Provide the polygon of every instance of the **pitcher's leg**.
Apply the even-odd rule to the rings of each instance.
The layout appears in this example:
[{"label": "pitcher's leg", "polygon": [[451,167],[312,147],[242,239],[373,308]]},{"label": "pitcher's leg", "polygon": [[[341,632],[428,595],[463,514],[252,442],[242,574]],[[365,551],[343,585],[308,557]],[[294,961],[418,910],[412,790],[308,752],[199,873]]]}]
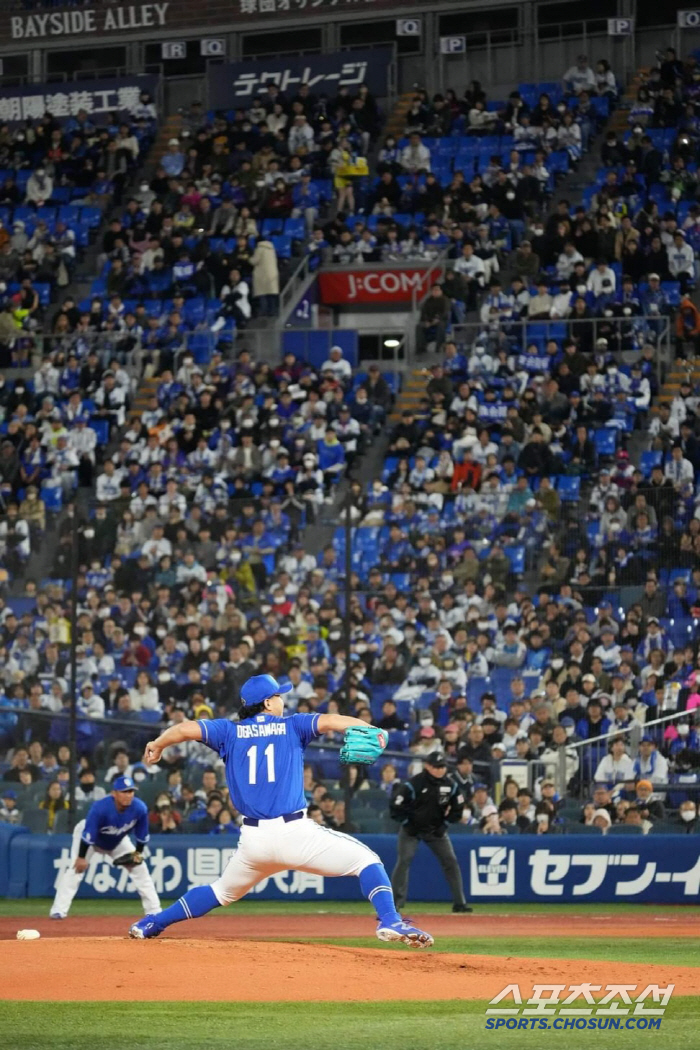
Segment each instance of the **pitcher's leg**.
[{"label": "pitcher's leg", "polygon": [[395,905],[390,880],[379,856],[367,846],[352,836],[329,829],[312,821],[305,820],[298,823],[290,855],[295,858],[289,866],[308,873],[338,877],[352,875],[358,877],[362,892],[375,909],[380,925],[387,926],[401,921]]},{"label": "pitcher's leg", "polygon": [[278,864],[268,865],[267,868],[256,862],[255,854],[248,858],[245,847],[246,840],[242,834],[238,848],[229,861],[221,877],[209,886],[194,887],[168,908],[156,915],[150,915],[131,926],[130,935],[135,938],[149,938],[157,936],[170,925],[189,919],[200,917],[220,906],[229,904],[243,896],[259,881],[267,875],[283,869]]}]

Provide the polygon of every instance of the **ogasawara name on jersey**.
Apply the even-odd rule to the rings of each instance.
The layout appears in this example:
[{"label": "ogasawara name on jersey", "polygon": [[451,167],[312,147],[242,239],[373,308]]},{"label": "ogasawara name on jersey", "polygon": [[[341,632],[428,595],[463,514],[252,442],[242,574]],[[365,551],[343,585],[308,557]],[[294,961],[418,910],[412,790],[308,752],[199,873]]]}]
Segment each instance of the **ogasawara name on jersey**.
[{"label": "ogasawara name on jersey", "polygon": [[261,724],[238,724],[236,727],[238,738],[250,738],[267,737],[273,735],[286,735],[287,728],[285,722],[273,722]]}]

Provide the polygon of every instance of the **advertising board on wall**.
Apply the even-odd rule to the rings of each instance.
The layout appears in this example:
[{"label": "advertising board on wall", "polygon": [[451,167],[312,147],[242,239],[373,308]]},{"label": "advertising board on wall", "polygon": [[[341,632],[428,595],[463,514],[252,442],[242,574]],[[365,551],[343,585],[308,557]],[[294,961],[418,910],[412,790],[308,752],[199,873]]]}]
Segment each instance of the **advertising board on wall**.
[{"label": "advertising board on wall", "polygon": [[321,55],[284,56],[257,61],[218,64],[210,67],[208,74],[209,104],[211,108],[230,108],[250,100],[258,94],[265,93],[269,84],[275,84],[283,94],[295,94],[301,84],[308,84],[313,94],[334,97],[343,86],[355,92],[363,83],[376,96],[385,95],[387,86],[387,70],[393,54],[389,48],[372,49]]},{"label": "advertising board on wall", "polygon": [[138,106],[141,92],[145,91],[154,96],[159,81],[156,76],[129,77],[51,84],[36,84],[6,89],[0,93],[0,123],[9,123],[41,118],[47,110],[60,121],[75,116],[83,109],[90,117],[98,118],[112,112],[130,112]]},{"label": "advertising board on wall", "polygon": [[[502,837],[453,834],[452,838],[468,898],[476,902],[542,902],[557,903],[618,902],[696,904],[700,903],[700,851],[695,836],[680,835],[656,836],[511,835]],[[175,898],[193,887],[208,884],[220,876],[237,844],[237,834],[222,836],[154,836],[149,845],[148,864],[158,893]],[[19,828],[0,829],[0,895],[51,897],[56,879],[70,862],[70,836],[26,834]],[[362,898],[357,878],[328,878],[303,872],[281,871],[259,882],[250,894],[260,899],[314,899],[357,900]],[[79,893],[88,898],[134,896],[127,869],[115,867],[97,853],[92,859]],[[421,844],[410,872],[409,897],[414,900],[449,900],[449,890],[434,856]],[[396,835],[359,836],[378,853],[389,871],[396,862]]]},{"label": "advertising board on wall", "polygon": [[322,272],[319,276],[319,283],[321,302],[328,305],[357,304],[410,303],[415,292],[419,296],[426,294],[434,277],[426,268],[386,269],[369,269],[363,270],[330,270]]}]

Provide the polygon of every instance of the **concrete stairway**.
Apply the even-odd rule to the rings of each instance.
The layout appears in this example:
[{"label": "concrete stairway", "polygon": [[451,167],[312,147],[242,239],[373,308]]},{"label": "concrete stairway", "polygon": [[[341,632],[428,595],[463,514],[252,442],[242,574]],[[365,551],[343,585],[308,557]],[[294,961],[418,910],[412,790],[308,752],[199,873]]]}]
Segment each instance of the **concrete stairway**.
[{"label": "concrete stairway", "polygon": [[637,97],[637,93],[642,85],[643,79],[648,70],[640,69],[632,78],[626,90],[619,99],[617,106],[611,115],[612,116],[606,130],[614,131],[621,133],[629,128],[628,117],[628,113]]},{"label": "concrete stairway", "polygon": [[149,396],[156,394],[159,382],[158,378],[154,377],[148,378],[142,377],[134,396],[131,411],[135,414],[140,414],[147,409]]},{"label": "concrete stairway", "polygon": [[150,178],[151,171],[154,171],[163,155],[168,152],[168,143],[171,138],[179,138],[183,125],[181,114],[175,114],[166,117],[164,123],[160,128],[155,142],[150,152],[145,174]]},{"label": "concrete stairway", "polygon": [[[160,129],[141,174],[146,179],[151,179],[162,157],[168,150],[168,143],[171,138],[178,138],[182,130],[183,122],[180,114],[175,114],[167,117]],[[135,413],[142,413],[147,406],[148,398],[157,391],[158,382],[157,378],[146,378],[142,377],[135,393],[131,409]]]},{"label": "concrete stairway", "polygon": [[387,119],[384,131],[384,136],[393,136],[397,139],[403,135],[406,123],[406,117],[415,96],[415,92],[411,91],[399,95],[390,114]]},{"label": "concrete stairway", "polygon": [[678,360],[674,361],[666,374],[665,380],[654,405],[651,409],[651,414],[655,414],[659,403],[670,402],[679,394],[681,382],[688,380],[695,390],[700,387],[700,359],[692,358],[682,362]]},{"label": "concrete stairway", "polygon": [[[392,424],[398,422],[403,411],[409,410],[418,413],[420,399],[425,396],[426,386],[431,374],[424,365],[410,369],[404,374],[402,388],[396,399],[392,412],[388,418]],[[441,360],[441,357],[436,357],[435,360]]]}]

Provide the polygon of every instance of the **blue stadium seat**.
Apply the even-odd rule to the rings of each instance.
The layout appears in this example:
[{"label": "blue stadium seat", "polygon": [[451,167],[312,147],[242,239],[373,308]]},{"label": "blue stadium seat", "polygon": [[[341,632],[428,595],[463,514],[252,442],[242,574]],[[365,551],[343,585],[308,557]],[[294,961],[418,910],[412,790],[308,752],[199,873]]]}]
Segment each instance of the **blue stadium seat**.
[{"label": "blue stadium seat", "polygon": [[499,709],[508,710],[511,693],[510,689],[512,680],[519,672],[515,669],[499,667],[492,668],[490,676],[490,688],[495,693]]},{"label": "blue stadium seat", "polygon": [[51,203],[58,206],[64,205],[68,204],[71,198],[71,187],[54,186],[51,197]]},{"label": "blue stadium seat", "polygon": [[62,488],[59,486],[41,486],[40,499],[43,502],[47,512],[58,513],[62,508]]},{"label": "blue stadium seat", "polygon": [[681,299],[681,286],[679,281],[661,281],[661,289],[667,294],[669,305],[673,307],[679,306]]},{"label": "blue stadium seat", "polygon": [[302,240],[306,240],[306,229],[304,220],[300,217],[296,218],[289,217],[291,218],[286,219],[284,225],[284,234],[294,239]]},{"label": "blue stadium seat", "polygon": [[72,205],[67,203],[60,206],[58,210],[58,218],[71,227],[78,223],[81,209],[76,205]]},{"label": "blue stadium seat", "polygon": [[91,229],[93,229],[100,225],[102,218],[102,212],[99,207],[87,206],[81,207],[81,222],[85,223]]},{"label": "blue stadium seat", "polygon": [[525,548],[521,546],[513,546],[505,545],[503,549],[511,564],[511,571],[515,574],[519,575],[525,573]]},{"label": "blue stadium seat", "polygon": [[196,297],[185,301],[183,312],[185,321],[189,324],[194,326],[201,323],[205,320],[206,310],[206,305],[205,300],[200,297]]},{"label": "blue stadium seat", "polygon": [[195,363],[199,365],[207,364],[210,360],[213,346],[213,340],[210,331],[192,333],[188,343],[188,347],[191,351],[194,357]]},{"label": "blue stadium seat", "polygon": [[285,220],[281,217],[275,218],[267,218],[262,221],[261,232],[264,236],[269,237],[272,235],[281,233],[283,229]]},{"label": "blue stadium seat", "polygon": [[404,750],[408,748],[410,741],[410,732],[402,730],[390,730],[388,736],[388,748],[391,750]]},{"label": "blue stadium seat", "polygon": [[611,457],[615,455],[617,444],[617,432],[614,428],[599,428],[593,432],[593,439],[598,455],[605,457]]},{"label": "blue stadium seat", "polygon": [[106,419],[98,418],[92,418],[89,424],[90,428],[94,430],[96,434],[98,447],[106,447],[109,441],[109,424]]},{"label": "blue stadium seat", "polygon": [[467,684],[467,700],[470,707],[478,703],[483,693],[492,690],[492,684],[490,678],[486,677],[469,677]]},{"label": "blue stadium seat", "polygon": [[577,502],[580,498],[581,477],[577,476],[561,475],[556,478],[556,487],[562,502]]},{"label": "blue stadium seat", "polygon": [[291,257],[292,238],[288,235],[284,234],[270,236],[270,239],[275,249],[276,253],[279,258],[287,259]]},{"label": "blue stadium seat", "polygon": [[640,461],[640,468],[645,477],[649,478],[654,467],[663,465],[663,452],[660,450],[648,450],[641,453]]},{"label": "blue stadium seat", "polygon": [[44,306],[49,306],[51,299],[51,286],[49,283],[41,282],[34,282],[33,287],[37,294],[38,295],[40,304]]}]

